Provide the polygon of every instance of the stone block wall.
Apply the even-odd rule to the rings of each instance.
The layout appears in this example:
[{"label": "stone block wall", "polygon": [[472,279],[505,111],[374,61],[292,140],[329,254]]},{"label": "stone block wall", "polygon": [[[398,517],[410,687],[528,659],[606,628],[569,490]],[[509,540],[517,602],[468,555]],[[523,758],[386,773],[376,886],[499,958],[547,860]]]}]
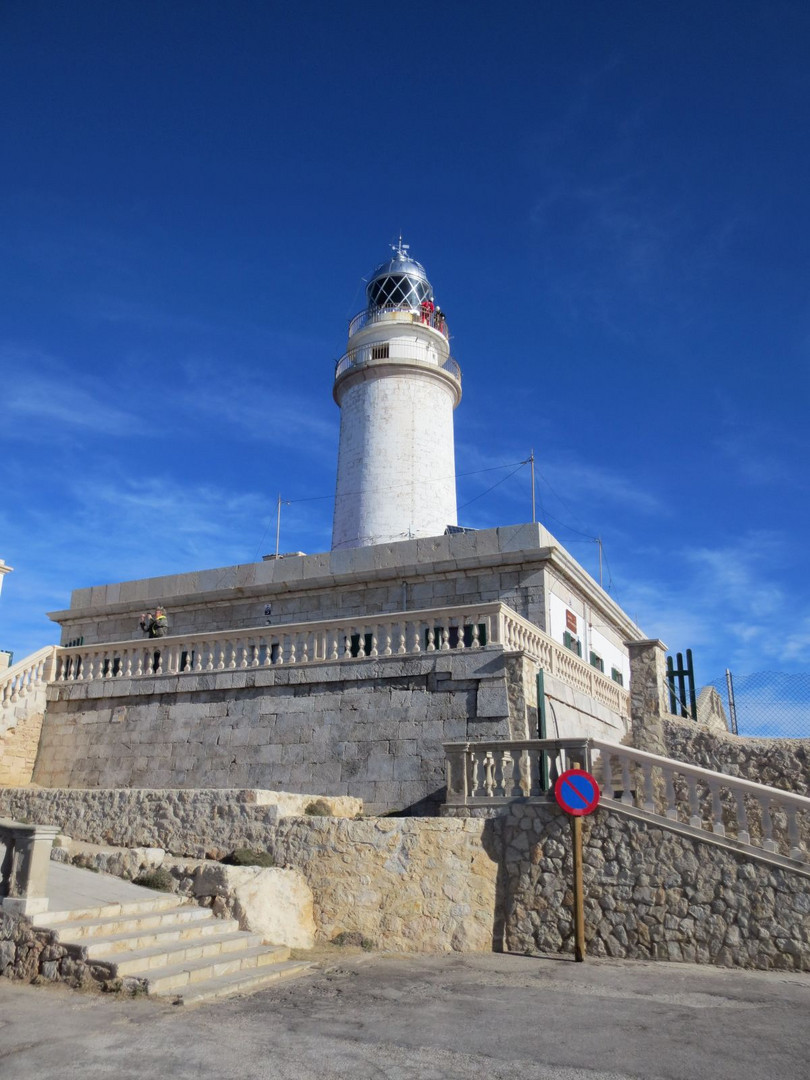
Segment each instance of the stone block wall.
[{"label": "stone block wall", "polygon": [[[405,951],[462,951],[501,948],[532,955],[573,951],[571,821],[551,802],[516,804],[501,813],[481,817],[349,819],[294,817],[274,818],[265,807],[216,798],[230,793],[150,792],[155,804],[147,829],[140,793],[52,792],[30,789],[0,790],[0,811],[55,824],[81,841],[166,847],[178,856],[219,858],[237,846],[257,847],[273,854],[276,864],[301,872],[313,894],[315,923],[322,942],[344,931],[357,931],[381,948]],[[674,960],[775,970],[810,971],[810,877],[779,867],[708,839],[696,838],[619,810],[602,808],[583,822],[587,942],[591,956]]]},{"label": "stone block wall", "polygon": [[414,658],[383,657],[339,663],[204,674],[52,685],[33,781],[45,787],[181,787],[264,788],[360,797],[372,813],[411,808],[428,812],[443,800],[444,742],[479,738],[525,738],[527,718],[521,659],[493,647],[452,654],[427,654]]},{"label": "stone block wall", "polygon": [[0,711],[0,785],[16,785],[30,783],[38,749],[46,703],[46,683],[35,686],[16,703],[8,703]]}]

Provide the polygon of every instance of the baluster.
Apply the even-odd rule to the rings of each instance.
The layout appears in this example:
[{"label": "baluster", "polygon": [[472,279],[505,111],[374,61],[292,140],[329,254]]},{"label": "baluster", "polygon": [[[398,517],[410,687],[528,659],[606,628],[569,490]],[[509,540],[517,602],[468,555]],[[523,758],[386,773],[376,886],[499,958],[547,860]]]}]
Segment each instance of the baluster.
[{"label": "baluster", "polygon": [[788,824],[788,833],[790,849],[790,857],[797,860],[801,859],[802,853],[801,849],[796,807],[791,805],[786,805],[784,809],[787,816]]},{"label": "baluster", "polygon": [[356,635],[358,639],[358,645],[357,658],[365,658],[367,654],[365,650],[365,634],[362,625],[360,628],[351,628],[356,631]]},{"label": "baluster", "polygon": [[476,798],[478,793],[480,784],[480,758],[472,747],[469,751],[468,764],[468,790],[470,798]]},{"label": "baluster", "polygon": [[488,750],[485,755],[484,764],[484,789],[486,796],[491,798],[493,796],[495,787],[495,763],[492,751]]},{"label": "baluster", "polygon": [[334,661],[338,661],[339,635],[335,630],[331,636],[331,643],[330,659]]},{"label": "baluster", "polygon": [[432,625],[429,624],[427,634],[427,647],[426,651],[430,652],[432,651],[436,651],[435,640],[435,630]]},{"label": "baluster", "polygon": [[229,644],[230,648],[230,656],[228,664],[228,669],[233,671],[236,667],[237,655],[237,639],[232,639]]},{"label": "baluster", "polygon": [[722,806],[720,796],[720,787],[718,782],[714,781],[709,781],[709,787],[712,799],[712,810],[713,814],[712,831],[718,835],[725,836],[725,828],[722,816]]},{"label": "baluster", "polygon": [[629,758],[623,754],[620,758],[622,773],[622,780],[623,788],[621,800],[623,804],[629,805],[633,804],[631,789],[632,785],[629,763]]},{"label": "baluster", "polygon": [[528,797],[539,792],[534,792],[534,782],[535,764],[534,759],[539,756],[526,749],[519,751],[518,762],[518,771],[517,780],[518,794],[524,797]]},{"label": "baluster", "polygon": [[154,674],[158,676],[163,674],[163,666],[164,650],[158,650],[156,653],[157,659]]},{"label": "baluster", "polygon": [[124,676],[128,678],[132,676],[132,654],[128,649],[126,653],[126,666],[124,672]]},{"label": "baluster", "polygon": [[460,650],[464,650],[466,647],[464,640],[465,632],[465,626],[463,616],[455,620],[458,630],[458,639],[456,647]]},{"label": "baluster", "polygon": [[411,651],[414,653],[421,653],[421,632],[423,624],[416,622],[411,625],[413,632],[413,642]]},{"label": "baluster", "polygon": [[200,673],[203,668],[203,652],[207,647],[207,643],[203,641],[199,641],[197,650],[195,652],[195,656],[194,669],[195,673]]},{"label": "baluster", "polygon": [[374,627],[371,633],[371,649],[369,655],[372,657],[378,657],[378,641]]},{"label": "baluster", "polygon": [[144,673],[144,651],[142,648],[138,650],[136,669],[134,673],[134,677],[142,677]]},{"label": "baluster", "polygon": [[237,648],[241,657],[237,666],[242,670],[248,668],[248,653],[250,645],[241,639],[237,643]]},{"label": "baluster", "polygon": [[[91,652],[85,659],[85,677],[88,681],[92,681],[96,676],[96,663],[95,663],[97,654]],[[77,662],[74,656],[73,668],[74,674],[77,667]]]},{"label": "baluster", "polygon": [[703,829],[703,824],[701,815],[697,789],[697,783],[695,777],[687,775],[689,795],[690,815],[689,823],[693,827]]},{"label": "baluster", "polygon": [[471,648],[480,648],[480,625],[478,621],[475,621],[472,626],[472,633]]},{"label": "baluster", "polygon": [[440,646],[441,650],[447,650],[450,648],[449,643],[449,628],[446,624],[445,626],[441,628],[441,644]]},{"label": "baluster", "polygon": [[397,651],[398,655],[404,654],[407,652],[406,639],[406,623],[400,624],[399,643]]},{"label": "baluster", "polygon": [[611,764],[611,754],[609,750],[603,750],[601,753],[601,760],[603,772],[603,788],[608,798],[613,798],[614,794],[614,788]]},{"label": "baluster", "polygon": [[343,658],[345,660],[351,659],[351,628],[350,632],[344,635],[344,639]]},{"label": "baluster", "polygon": [[643,769],[645,795],[643,807],[647,812],[655,813],[654,789],[652,771],[652,764],[649,762],[644,762]]},{"label": "baluster", "polygon": [[674,782],[674,770],[670,767],[664,767],[664,773],[666,788],[666,800],[667,804],[666,811],[666,817],[671,820],[678,821],[678,816]]},{"label": "baluster", "polygon": [[773,824],[770,809],[770,797],[766,795],[757,797],[762,810],[763,842],[762,846],[766,850],[773,852],[778,852],[778,847],[773,838]]},{"label": "baluster", "polygon": [[737,840],[743,843],[750,844],[750,834],[745,799],[745,795],[742,790],[738,789],[734,792],[736,801],[738,822],[737,831]]},{"label": "baluster", "polygon": [[[504,793],[511,797],[520,797],[524,794],[522,782],[522,755],[519,751],[514,757],[508,750],[503,759],[504,779]],[[509,781],[507,784],[506,771],[508,763],[509,769]]]},{"label": "baluster", "polygon": [[300,661],[303,665],[309,662],[309,645],[310,635],[305,633],[302,638],[302,653]]},{"label": "baluster", "polygon": [[384,625],[385,639],[385,645],[383,655],[388,656],[392,655],[393,625],[389,623]]},{"label": "baluster", "polygon": [[212,661],[214,658],[215,652],[218,656],[215,666],[217,670],[224,670],[225,666],[225,643],[220,641],[221,642],[216,642],[212,648]]}]

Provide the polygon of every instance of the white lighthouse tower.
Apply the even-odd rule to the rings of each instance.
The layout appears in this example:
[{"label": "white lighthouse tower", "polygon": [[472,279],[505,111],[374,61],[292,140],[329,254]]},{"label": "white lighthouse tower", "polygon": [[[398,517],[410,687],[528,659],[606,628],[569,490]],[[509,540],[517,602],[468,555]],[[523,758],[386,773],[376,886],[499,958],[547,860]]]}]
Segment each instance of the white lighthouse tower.
[{"label": "white lighthouse tower", "polygon": [[446,527],[457,523],[454,450],[453,411],[461,399],[461,374],[458,364],[451,358],[446,321],[434,302],[433,291],[423,266],[410,257],[400,238],[393,257],[375,270],[366,288],[367,307],[350,321],[347,352],[337,363],[333,396],[342,411],[332,543],[333,550],[444,534]]}]

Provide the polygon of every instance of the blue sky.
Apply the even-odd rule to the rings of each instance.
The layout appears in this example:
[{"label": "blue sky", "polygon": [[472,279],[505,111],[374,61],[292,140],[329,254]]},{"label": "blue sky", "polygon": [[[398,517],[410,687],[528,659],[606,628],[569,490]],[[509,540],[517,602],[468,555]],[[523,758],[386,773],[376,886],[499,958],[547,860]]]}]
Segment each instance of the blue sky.
[{"label": "blue sky", "polygon": [[67,607],[74,587],[254,560],[274,548],[276,495],[285,497],[281,549],[327,550],[330,540],[339,415],[331,397],[333,362],[345,350],[346,320],[363,306],[363,282],[400,231],[428,272],[448,319],[465,383],[456,428],[461,523],[481,528],[531,519],[529,468],[483,472],[537,455],[539,518],[594,575],[601,536],[608,590],[645,631],[677,650],[693,648],[699,683],[732,671],[806,670],[810,641],[807,471],[810,104],[810,8],[804,3],[508,3],[496,9],[451,3],[410,11],[403,5],[129,0],[70,3],[6,0],[0,7],[0,450],[4,479],[0,518],[0,556],[15,567],[0,597],[0,645],[21,657],[58,637],[44,612]]}]

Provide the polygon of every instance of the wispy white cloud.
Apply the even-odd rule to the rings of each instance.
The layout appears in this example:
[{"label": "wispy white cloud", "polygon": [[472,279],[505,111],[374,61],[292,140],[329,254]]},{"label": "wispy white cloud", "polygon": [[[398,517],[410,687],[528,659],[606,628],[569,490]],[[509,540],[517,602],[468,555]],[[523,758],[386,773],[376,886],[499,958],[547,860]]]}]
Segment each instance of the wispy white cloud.
[{"label": "wispy white cloud", "polygon": [[2,406],[7,436],[13,424],[15,437],[42,438],[41,429],[30,431],[29,424],[48,424],[49,439],[57,439],[60,429],[89,429],[98,434],[113,436],[130,436],[140,429],[140,422],[135,414],[121,408],[110,400],[112,394],[102,392],[89,376],[74,372],[68,364],[48,354],[7,344],[0,346],[0,364],[4,369],[4,380]]}]

